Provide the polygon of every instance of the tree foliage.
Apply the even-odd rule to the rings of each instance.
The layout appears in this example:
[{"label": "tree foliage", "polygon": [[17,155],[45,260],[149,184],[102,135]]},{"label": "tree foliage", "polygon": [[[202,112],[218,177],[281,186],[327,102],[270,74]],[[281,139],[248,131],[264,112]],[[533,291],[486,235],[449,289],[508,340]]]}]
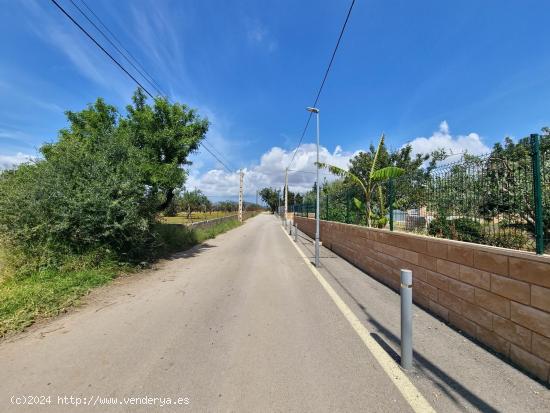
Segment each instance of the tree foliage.
[{"label": "tree foliage", "polygon": [[152,106],[146,103],[146,98],[142,90],[138,89],[133,98],[133,104],[127,107],[128,116],[121,120],[120,126],[126,133],[130,144],[141,150],[144,159],[140,167],[151,193],[156,195],[161,200],[157,208],[160,212],[167,208],[175,194],[176,188],[181,187],[185,181],[185,171],[181,165],[191,165],[188,156],[197,150],[208,129],[209,124],[206,119],[201,119],[194,110],[189,108],[185,105],[177,103],[172,104],[163,98],[157,98]]},{"label": "tree foliage", "polygon": [[271,212],[271,213],[275,213],[281,201],[280,196],[280,191],[273,188],[267,188],[260,189],[259,194],[261,198],[268,206]]},{"label": "tree foliage", "polygon": [[205,212],[211,208],[212,204],[206,195],[203,194],[201,190],[197,189],[191,191],[187,191],[182,194],[180,199],[178,199],[178,203],[181,211],[186,211],[188,219],[190,217],[192,212],[199,211]]},{"label": "tree foliage", "polygon": [[[373,220],[378,227],[385,227],[387,219],[385,212],[385,206],[386,202],[383,193],[381,182],[401,176],[405,171],[404,169],[396,166],[386,166],[378,169],[378,160],[384,146],[384,134],[382,134],[376,150],[372,153],[372,157],[368,174],[363,173],[366,171],[361,170],[360,174],[356,174],[351,170],[345,170],[336,166],[322,163],[317,164],[322,168],[325,168],[335,175],[346,178],[362,189],[364,197],[364,207],[362,201],[354,196],[354,203],[358,209],[364,209],[366,225],[370,226]],[[372,209],[372,198],[375,191],[378,196],[378,208],[375,213]],[[371,147],[371,153],[374,148]]]},{"label": "tree foliage", "polygon": [[164,208],[172,193],[186,181],[182,165],[188,164],[187,156],[196,149],[209,124],[183,105],[169,103],[163,98],[156,99],[152,107],[146,103],[140,90],[134,95],[134,106],[129,107],[127,115],[122,115],[112,106],[100,99],[80,112],[67,112],[68,127],[60,131],[58,141],[41,146],[42,159],[0,174],[0,244],[14,267],[26,265],[29,270],[62,264],[67,256],[81,254],[109,255],[118,260],[140,259],[156,242],[152,230],[158,211]]}]

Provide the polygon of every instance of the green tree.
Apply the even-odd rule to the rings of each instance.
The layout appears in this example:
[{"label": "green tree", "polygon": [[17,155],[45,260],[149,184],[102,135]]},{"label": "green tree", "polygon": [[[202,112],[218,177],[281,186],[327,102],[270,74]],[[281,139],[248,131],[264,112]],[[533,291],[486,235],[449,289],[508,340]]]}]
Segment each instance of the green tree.
[{"label": "green tree", "polygon": [[155,220],[156,210],[149,197],[141,175],[136,173],[135,166],[143,158],[137,149],[121,144],[109,131],[104,138],[96,140],[93,151],[88,147],[88,143],[77,140],[67,140],[57,146],[49,144],[44,150],[45,158],[34,164],[23,165],[15,170],[3,172],[0,176],[0,242],[12,270],[31,271],[44,267],[61,265],[68,256],[94,253],[99,257],[114,255],[121,260],[133,259],[147,253],[148,248],[154,241],[151,235],[151,227]]},{"label": "green tree", "polygon": [[[529,136],[521,139],[516,143],[510,138],[505,139],[504,145],[499,143],[495,144],[489,156],[485,161],[483,167],[483,175],[484,179],[481,204],[478,212],[488,220],[501,216],[501,225],[512,227],[522,227],[531,233],[535,234],[535,212],[532,180],[532,162],[530,140]],[[550,239],[550,129],[543,127],[540,147],[542,160],[541,165],[543,191],[543,223],[544,239]]]},{"label": "green tree", "polygon": [[268,206],[271,212],[271,213],[275,213],[278,207],[280,201],[279,196],[279,191],[275,189],[266,187],[267,188],[260,189],[259,194],[262,199]]},{"label": "green tree", "polygon": [[[432,173],[438,162],[446,158],[445,152],[441,150],[437,150],[429,154],[417,154],[413,156],[413,150],[410,144],[390,152],[386,147],[383,139],[377,148],[371,145],[367,152],[361,152],[350,160],[350,166],[349,171],[364,182],[369,178],[373,165],[376,159],[376,168],[381,169],[389,166],[393,166],[403,169],[402,179],[394,179],[394,190],[396,195],[396,199],[394,207],[400,209],[420,208],[425,203],[427,186]],[[357,197],[360,193],[357,189],[353,195]],[[381,186],[380,191],[385,194],[385,188]]]},{"label": "green tree", "polygon": [[197,189],[192,191],[184,192],[180,199],[178,201],[180,211],[185,211],[187,214],[187,219],[189,219],[192,213],[192,212],[203,211],[205,212],[206,210],[211,204],[207,196],[203,194],[201,190]]},{"label": "green tree", "polygon": [[60,265],[71,255],[94,254],[113,257],[118,260],[139,259],[152,251],[157,240],[153,228],[159,210],[163,208],[173,191],[184,184],[185,176],[182,166],[188,164],[187,157],[197,146],[206,131],[208,124],[181,104],[169,104],[165,99],[157,99],[152,107],[146,104],[139,89],[134,97],[135,105],[125,117],[101,99],[79,112],[67,112],[68,126],[60,131],[57,142],[43,145],[40,150],[44,158],[0,174],[0,243],[13,267],[21,266],[30,270],[55,265]]},{"label": "green tree", "polygon": [[[364,209],[366,225],[371,227],[371,220],[375,220],[377,226],[382,227],[386,225],[385,208],[385,201],[380,183],[385,180],[397,178],[403,174],[405,170],[396,166],[386,166],[377,170],[378,159],[384,145],[384,136],[382,133],[378,146],[370,163],[370,171],[365,175],[363,169],[359,170],[360,174],[356,175],[351,169],[348,171],[333,165],[322,163],[317,164],[319,167],[327,169],[334,174],[348,179],[352,182],[356,184],[362,189],[365,201],[363,207],[363,202],[357,198],[354,198],[354,202],[357,208]],[[375,191],[379,197],[378,214],[373,213],[372,206],[372,198]]]},{"label": "green tree", "polygon": [[182,166],[192,164],[188,159],[189,155],[197,150],[209,127],[208,121],[199,117],[195,110],[189,108],[185,105],[177,103],[171,104],[166,98],[156,98],[153,105],[148,105],[146,97],[142,90],[138,89],[133,98],[133,104],[127,107],[128,115],[120,120],[120,127],[131,144],[141,150],[143,154],[143,162],[139,166],[142,172],[151,195],[157,198],[158,205],[157,210],[161,211],[168,207],[174,196],[176,189],[182,187],[186,177],[186,173]]}]

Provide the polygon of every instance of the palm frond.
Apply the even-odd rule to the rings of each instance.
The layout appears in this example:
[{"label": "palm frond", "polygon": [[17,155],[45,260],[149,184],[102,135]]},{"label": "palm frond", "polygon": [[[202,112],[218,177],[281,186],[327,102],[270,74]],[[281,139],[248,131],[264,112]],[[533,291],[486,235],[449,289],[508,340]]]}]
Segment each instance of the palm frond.
[{"label": "palm frond", "polygon": [[314,163],[320,167],[318,168],[328,169],[330,173],[341,177],[345,177],[349,178],[356,183],[361,186],[364,192],[367,192],[366,188],[364,184],[360,178],[354,174],[346,170],[334,165],[318,162]]},{"label": "palm frond", "polygon": [[377,149],[375,153],[371,167],[371,170],[369,175],[371,178],[373,174],[376,170],[376,166],[378,159],[379,153],[383,145],[385,137],[384,133],[382,133]]},{"label": "palm frond", "polygon": [[371,179],[377,181],[381,181],[389,179],[396,178],[404,174],[405,170],[401,168],[393,166],[387,166],[389,167],[382,168],[371,173]]}]

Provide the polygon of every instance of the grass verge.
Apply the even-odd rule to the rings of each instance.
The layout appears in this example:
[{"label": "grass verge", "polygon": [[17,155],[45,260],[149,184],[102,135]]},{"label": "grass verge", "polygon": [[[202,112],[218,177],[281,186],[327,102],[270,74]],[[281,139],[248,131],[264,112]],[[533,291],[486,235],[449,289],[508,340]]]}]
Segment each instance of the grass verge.
[{"label": "grass verge", "polygon": [[77,303],[79,298],[87,293],[92,289],[106,283],[117,276],[121,270],[120,266],[112,265],[89,270],[82,270],[71,272],[62,272],[51,270],[44,270],[23,278],[10,278],[0,283],[0,338],[10,333],[22,330],[38,319],[53,316],[65,311],[69,307]]},{"label": "grass verge", "polygon": [[186,213],[180,213],[175,216],[166,216],[162,218],[163,222],[171,224],[186,224],[198,222],[220,218],[227,216],[233,215],[237,215],[236,211],[229,212],[221,211],[215,211],[211,213],[197,212],[193,212],[188,218]]},{"label": "grass verge", "polygon": [[[94,288],[106,284],[123,272],[132,271],[131,267],[113,263],[105,263],[91,269],[84,268],[72,271],[46,270],[37,272],[25,277],[14,277],[0,280],[0,338],[22,330],[31,325],[37,320],[58,315],[70,307],[78,303],[80,298],[88,293]],[[192,230],[183,225],[160,224],[155,228],[161,245],[158,252],[159,256],[185,250],[241,225],[236,219],[219,223],[209,228]]]}]

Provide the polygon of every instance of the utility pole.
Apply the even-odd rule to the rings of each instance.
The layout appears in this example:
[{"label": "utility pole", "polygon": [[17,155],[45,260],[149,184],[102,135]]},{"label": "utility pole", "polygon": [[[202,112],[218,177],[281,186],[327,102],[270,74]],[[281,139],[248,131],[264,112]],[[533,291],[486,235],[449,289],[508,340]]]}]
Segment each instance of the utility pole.
[{"label": "utility pole", "polygon": [[277,190],[278,205],[277,210],[277,214],[279,217],[280,218],[280,189]]},{"label": "utility pole", "polygon": [[284,197],[285,195],[284,208],[284,221],[286,227],[287,222],[288,202],[288,166],[285,170],[285,189]]},{"label": "utility pole", "polygon": [[316,178],[316,215],[315,248],[315,266],[319,268],[320,262],[320,198],[319,167],[319,145],[320,147],[319,139],[319,109],[317,108],[308,107],[306,111],[316,114],[317,132],[317,147]]},{"label": "utility pole", "polygon": [[243,223],[243,174],[244,176],[242,169],[240,171],[240,182],[239,201],[239,205],[238,216],[239,222]]}]

